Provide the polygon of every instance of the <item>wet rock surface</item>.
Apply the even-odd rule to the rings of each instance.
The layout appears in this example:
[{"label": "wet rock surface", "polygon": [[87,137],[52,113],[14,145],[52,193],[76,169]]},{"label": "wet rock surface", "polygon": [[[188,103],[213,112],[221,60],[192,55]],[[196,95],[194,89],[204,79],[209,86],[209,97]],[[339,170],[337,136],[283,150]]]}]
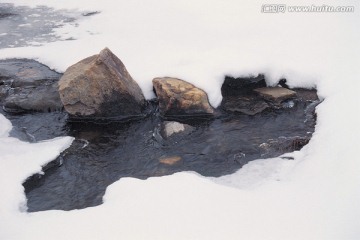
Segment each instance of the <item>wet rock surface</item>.
[{"label": "wet rock surface", "polygon": [[173,121],[164,121],[161,125],[161,136],[164,138],[168,138],[172,136],[177,135],[189,134],[194,128],[191,126],[190,125],[177,122]]},{"label": "wet rock surface", "polygon": [[56,111],[61,110],[63,106],[60,100],[60,96],[58,92],[58,81],[61,76],[61,74],[48,68],[48,67],[36,61],[27,59],[9,59],[7,60],[0,60],[0,101],[6,111],[11,112],[47,111]]},{"label": "wet rock surface", "polygon": [[207,95],[204,91],[187,82],[180,79],[166,77],[163,78],[157,78],[153,79],[153,84],[159,103],[160,114],[165,117],[184,117],[191,116],[189,117],[202,116],[210,116],[215,112],[209,103]]},{"label": "wet rock surface", "polygon": [[26,59],[8,59],[6,60],[0,60],[0,81],[5,85],[11,84],[11,87],[39,86],[51,82],[58,81],[62,74],[56,72],[52,70],[48,67],[34,60]]},{"label": "wet rock surface", "polygon": [[132,78],[119,58],[117,58],[107,47],[98,54],[87,58],[69,67],[59,81],[59,91],[62,102],[66,111],[74,118],[105,118],[109,117],[118,118],[126,118],[141,115],[144,109],[145,101],[143,94],[139,86]]},{"label": "wet rock surface", "polygon": [[4,101],[4,109],[9,112],[16,112],[39,111],[49,111],[47,112],[56,111],[61,111],[63,107],[60,98],[58,91],[58,86],[57,82],[53,83],[53,84],[35,87],[30,86],[26,88],[16,88],[13,93],[6,97]]},{"label": "wet rock surface", "polygon": [[249,115],[253,115],[258,114],[264,111],[273,111],[279,109],[294,108],[295,102],[304,101],[313,101],[315,102],[319,100],[315,90],[303,89],[299,88],[295,89],[289,89],[285,79],[281,79],[278,85],[281,86],[272,87],[266,86],[264,75],[260,74],[256,77],[244,77],[238,78],[226,77],[221,89],[223,97],[220,108],[227,112],[238,113]]},{"label": "wet rock surface", "polygon": [[282,87],[265,87],[261,88],[257,88],[253,90],[266,100],[271,101],[275,103],[281,103],[282,101],[290,99],[295,98],[296,94],[296,92]]}]

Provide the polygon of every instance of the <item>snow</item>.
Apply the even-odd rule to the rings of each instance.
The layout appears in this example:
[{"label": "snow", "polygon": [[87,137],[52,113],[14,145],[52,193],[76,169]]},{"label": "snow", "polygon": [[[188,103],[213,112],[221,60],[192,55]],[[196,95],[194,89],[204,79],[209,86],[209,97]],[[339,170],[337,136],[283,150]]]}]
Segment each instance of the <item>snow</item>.
[{"label": "snow", "polygon": [[[300,151],[288,154],[295,160],[275,159],[259,159],[248,164],[234,174],[217,178],[205,178],[194,173],[178,173],[170,176],[140,180],[125,177],[108,187],[102,206],[72,211],[49,211],[34,213],[23,212],[25,197],[21,183],[30,175],[41,170],[41,166],[53,159],[71,143],[71,138],[66,137],[33,144],[23,142],[7,136],[12,125],[0,115],[0,239],[337,239],[358,239],[360,235],[360,164],[358,155],[360,130],[359,125],[360,120],[358,95],[360,70],[360,32],[358,27],[360,18],[358,1],[327,1],[326,5],[355,5],[355,13],[289,13],[269,14],[261,13],[261,6],[274,1],[201,0],[193,1],[152,0],[146,1],[73,1],[11,0],[17,4],[34,5],[41,4],[60,9],[64,8],[76,11],[98,11],[102,13],[79,19],[79,25],[57,29],[54,33],[67,38],[72,37],[77,40],[52,42],[39,47],[34,46],[19,48],[0,49],[0,58],[15,57],[25,57],[34,58],[60,71],[83,58],[98,53],[103,47],[109,47],[124,63],[131,74],[138,82],[147,98],[153,98],[151,80],[156,77],[170,76],[184,79],[204,89],[208,94],[213,107],[221,102],[220,87],[225,75],[240,76],[264,73],[269,84],[274,84],[282,77],[286,77],[290,86],[309,87],[316,86],[324,102],[317,107],[318,124],[310,143]],[[288,1],[288,5],[313,5],[315,1]]]},{"label": "snow", "polygon": [[34,144],[23,142],[15,138],[9,137],[9,133],[12,127],[10,122],[2,115],[0,115],[0,167],[1,171],[0,178],[0,187],[1,191],[0,204],[0,220],[2,224],[6,216],[15,212],[26,210],[26,202],[24,192],[22,185],[26,178],[36,173],[41,173],[41,167],[52,160],[53,160],[64,150],[69,147],[73,139],[69,137],[56,138],[51,140],[39,142]]}]

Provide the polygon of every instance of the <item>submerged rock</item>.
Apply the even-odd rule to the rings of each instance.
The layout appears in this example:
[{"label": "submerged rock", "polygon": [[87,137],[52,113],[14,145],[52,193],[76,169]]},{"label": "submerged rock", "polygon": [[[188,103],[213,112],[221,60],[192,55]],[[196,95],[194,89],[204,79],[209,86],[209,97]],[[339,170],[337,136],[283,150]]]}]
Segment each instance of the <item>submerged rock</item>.
[{"label": "submerged rock", "polygon": [[153,85],[157,96],[159,101],[159,109],[162,116],[169,117],[187,117],[196,116],[211,115],[215,112],[209,103],[207,94],[202,90],[187,82],[176,78],[165,77],[163,78],[157,78],[153,79]]},{"label": "submerged rock", "polygon": [[286,88],[280,87],[263,87],[265,88],[260,88],[253,90],[256,92],[262,97],[267,100],[270,101],[277,103],[279,103],[285,100],[293,98],[296,96],[296,92]]},{"label": "submerged rock", "polygon": [[254,115],[260,113],[269,107],[269,105],[264,101],[252,95],[248,95],[250,96],[234,96],[226,98],[222,103],[221,107],[227,111],[234,112],[243,113],[247,115]]},{"label": "submerged rock", "polygon": [[168,165],[173,165],[179,162],[182,158],[179,156],[173,156],[171,157],[161,157],[159,160],[160,163]]},{"label": "submerged rock", "polygon": [[311,138],[311,136],[301,136],[285,137],[283,136],[276,139],[270,139],[266,142],[259,145],[259,149],[261,150],[262,154],[263,157],[267,156],[280,155],[285,153],[294,151],[298,151],[303,148],[306,144],[308,144]]},{"label": "submerged rock", "polygon": [[144,96],[140,88],[130,75],[121,61],[117,56],[115,56],[107,47],[98,54],[84,59],[68,68],[59,82],[59,90],[62,103],[63,102],[65,110],[73,117],[86,118],[102,118],[113,117],[124,118],[141,115],[145,102]]}]

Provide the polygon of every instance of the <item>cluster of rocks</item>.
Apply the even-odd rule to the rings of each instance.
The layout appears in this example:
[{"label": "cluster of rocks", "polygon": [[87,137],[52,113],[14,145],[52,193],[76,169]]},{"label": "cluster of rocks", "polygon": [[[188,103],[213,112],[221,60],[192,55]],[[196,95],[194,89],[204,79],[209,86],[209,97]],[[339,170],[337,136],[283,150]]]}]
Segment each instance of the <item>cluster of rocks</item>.
[{"label": "cluster of rocks", "polygon": [[[73,119],[122,119],[147,115],[145,111],[147,104],[141,89],[128,72],[121,60],[106,48],[98,54],[84,59],[68,68],[66,72],[62,75],[35,61],[17,59],[0,61],[0,100],[5,111],[11,112],[32,111],[52,111],[64,109]],[[288,89],[283,79],[281,86],[267,87],[264,75],[259,75],[255,77],[238,78],[226,77],[221,89],[223,100],[220,106],[222,110],[250,115],[257,114],[268,109],[275,109],[293,107],[295,98],[307,101],[315,96],[310,91],[299,89],[300,94],[293,90]],[[153,79],[154,90],[157,98],[160,115],[165,118],[202,117],[212,117],[216,110],[210,105],[207,94],[202,90],[183,80],[167,77]]]}]

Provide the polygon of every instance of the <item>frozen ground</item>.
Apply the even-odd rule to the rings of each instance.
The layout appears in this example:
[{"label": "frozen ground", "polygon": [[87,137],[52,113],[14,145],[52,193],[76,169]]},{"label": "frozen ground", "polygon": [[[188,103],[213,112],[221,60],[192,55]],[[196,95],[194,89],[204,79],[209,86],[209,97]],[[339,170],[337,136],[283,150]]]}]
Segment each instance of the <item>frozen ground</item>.
[{"label": "frozen ground", "polygon": [[[165,1],[158,0],[144,1],[69,1],[47,1],[33,0],[31,5],[42,4],[59,9],[63,8],[82,11],[101,11],[101,13],[79,22],[79,26],[67,26],[55,30],[57,35],[78,40],[53,42],[39,47],[10,48],[0,49],[0,58],[13,57],[35,58],[61,71],[73,63],[85,57],[96,53],[106,46],[121,58],[148,98],[152,97],[151,82],[153,77],[170,76],[182,78],[199,86],[208,92],[212,104],[216,106],[221,102],[220,87],[225,74],[236,76],[252,74],[265,73],[269,83],[274,83],[281,77],[286,77],[292,86],[316,86],[325,101],[317,107],[318,122],[315,133],[310,143],[299,152],[288,154],[295,157],[294,161],[283,160],[279,158],[253,161],[234,174],[215,179],[207,179],[192,173],[179,173],[171,176],[141,180],[124,178],[109,187],[105,196],[105,203],[101,206],[68,212],[50,211],[27,214],[24,210],[25,197],[21,183],[30,175],[41,170],[41,165],[53,159],[70,144],[71,139],[66,137],[33,144],[25,143],[6,136],[11,126],[7,120],[0,116],[0,239],[317,239],[358,239],[360,235],[360,165],[358,153],[360,132],[359,125],[360,120],[358,95],[360,70],[360,6],[358,1],[326,1],[327,5],[355,6],[355,13],[261,13],[261,6],[270,2],[229,0]],[[291,5],[306,5],[319,4],[314,1],[291,1]],[[10,1],[30,5],[28,0]]]}]

